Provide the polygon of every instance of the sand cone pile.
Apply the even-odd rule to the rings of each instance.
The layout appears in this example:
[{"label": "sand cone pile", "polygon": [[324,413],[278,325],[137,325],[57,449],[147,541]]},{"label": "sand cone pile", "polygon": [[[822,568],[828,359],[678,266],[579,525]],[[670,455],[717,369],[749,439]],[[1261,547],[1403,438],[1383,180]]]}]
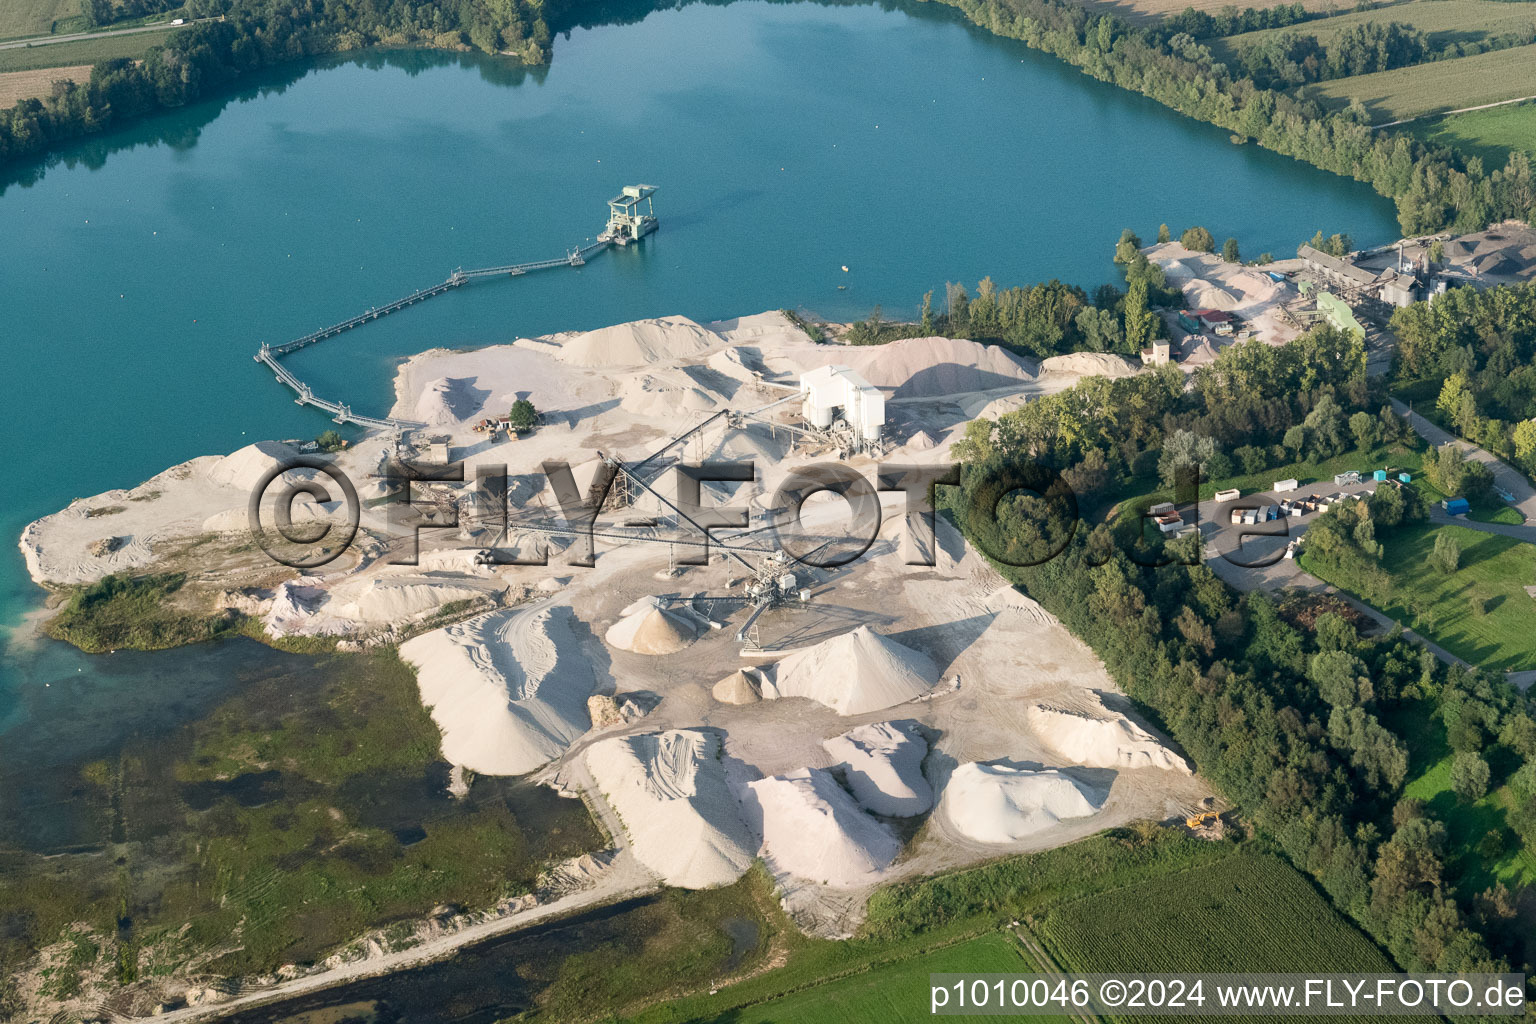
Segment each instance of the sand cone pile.
[{"label": "sand cone pile", "polygon": [[687,647],[697,638],[698,629],[691,620],[668,609],[663,599],[647,596],[624,609],[620,620],[610,627],[604,636],[608,643],[615,648],[641,654],[660,655],[675,653]]},{"label": "sand cone pile", "polygon": [[743,705],[755,703],[761,700],[761,685],[757,674],[749,670],[737,670],[716,683],[712,689],[712,696],[717,702],[733,705]]},{"label": "sand cone pile", "polygon": [[772,683],[764,686],[764,697],[809,697],[845,715],[857,715],[901,704],[925,693],[938,681],[939,671],[929,656],[874,632],[866,625],[856,630],[791,654],[777,665]]}]

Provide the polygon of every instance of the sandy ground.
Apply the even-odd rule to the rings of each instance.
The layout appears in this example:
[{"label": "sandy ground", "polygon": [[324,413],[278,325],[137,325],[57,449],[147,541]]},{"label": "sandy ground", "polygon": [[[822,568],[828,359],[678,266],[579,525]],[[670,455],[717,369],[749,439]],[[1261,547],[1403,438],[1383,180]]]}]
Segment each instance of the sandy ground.
[{"label": "sandy ground", "polygon": [[[883,493],[879,530],[863,557],[834,569],[795,566],[797,600],[761,615],[754,647],[736,639],[750,611],[743,585],[779,543],[762,525],[776,486],[792,468],[828,458],[825,447],[796,441],[797,399],[755,417],[724,415],[647,465],[658,492],[675,494],[673,460],[755,459],[756,478],[705,498],[748,508],[751,528],[717,533],[741,558],[717,551],[707,565],[676,564],[695,549],[629,539],[598,539],[594,567],[569,564],[582,547],[526,529],[560,518],[540,466],[548,459],[573,462],[578,480],[591,479],[598,450],[638,464],[680,432],[724,410],[754,410],[791,395],[801,370],[836,361],[864,367],[888,394],[886,463],[942,462],[969,418],[1071,386],[1086,371],[1128,369],[1079,360],[1058,370],[946,338],[859,349],[814,344],[778,313],[700,326],[675,317],[587,336],[560,335],[468,352],[429,351],[401,365],[394,415],[428,414],[473,482],[477,467],[507,467],[513,530],[500,539],[491,520],[475,518],[470,484],[414,485],[415,500],[463,498],[459,527],[421,530],[418,565],[391,564],[414,546],[414,530],[392,529],[384,506],[363,503],[360,550],[304,577],[253,557],[242,523],[249,489],[281,451],[269,447],[195,460],[133,490],[87,498],[28,527],[21,544],[37,581],[80,582],[117,570],[179,565],[195,573],[187,591],[265,617],[272,632],[338,632],[356,644],[399,641],[448,603],[476,593],[471,609],[545,601],[566,609],[594,678],[556,668],[540,635],[480,630],[457,645],[412,641],[412,652],[452,651],[477,676],[474,687],[423,676],[423,694],[459,763],[494,762],[498,744],[530,742],[538,780],[586,797],[617,842],[617,857],[559,902],[472,925],[399,955],[385,952],[268,990],[285,994],[393,969],[559,911],[600,903],[658,884],[643,862],[672,867],[648,847],[637,861],[621,820],[603,796],[615,780],[593,777],[587,753],[595,742],[701,728],[721,737],[727,791],[744,804],[755,781],[839,764],[823,744],[862,725],[896,721],[928,742],[922,773],[939,800],[956,768],[977,761],[1067,771],[1105,797],[1093,813],[1028,828],[1007,842],[976,842],[932,812],[892,862],[877,848],[866,861],[854,845],[884,842],[856,804],[837,798],[848,863],[870,869],[842,871],[843,886],[796,874],[826,868],[796,843],[793,822],[828,794],[826,776],[778,791],[752,822],[752,843],[777,836],[766,857],[789,913],[809,933],[843,937],[857,928],[874,887],[1014,853],[1056,846],[1132,820],[1183,817],[1212,794],[1202,779],[1140,755],[1164,742],[1142,723],[1103,730],[1144,745],[1139,755],[1097,749],[1073,763],[1047,734],[1039,706],[1105,719],[1136,716],[1094,655],[1032,601],[1014,591],[951,529],[941,525],[935,544],[910,544],[902,494]],[[864,627],[914,652],[932,689],[890,688],[899,704],[846,715],[804,695],[737,705],[713,700],[714,683],[747,666],[774,674],[781,658]],[[552,726],[537,703],[560,696],[537,690],[580,675],[587,694],[613,695],[646,714],[602,722],[574,737],[559,730],[580,717],[575,708]],[[663,536],[665,503],[643,492],[633,507],[603,513],[598,523],[612,537]],[[483,416],[500,415],[520,396],[535,401],[545,424],[520,440],[490,441],[469,428]],[[613,627],[655,601],[696,635],[685,643],[632,643],[631,630]],[[376,494],[389,441],[368,436],[335,460],[366,498]],[[799,543],[841,535],[849,518],[845,503],[830,498],[805,503]],[[695,770],[675,759],[662,765],[655,797],[686,800]],[[476,565],[476,550],[533,557],[548,544],[546,565]],[[731,801],[717,796],[668,811],[706,818]],[[870,477],[881,462],[859,454],[840,464]],[[933,566],[907,564],[913,550],[932,553]],[[588,365],[610,358],[647,360],[639,366]],[[304,507],[311,516],[335,515],[332,504]],[[497,728],[498,717],[516,713],[522,724]],[[461,691],[475,708],[448,707]]]},{"label": "sandy ground", "polygon": [[51,94],[54,81],[66,80],[84,84],[90,79],[92,65],[78,65],[62,67],[0,73],[0,109],[8,108],[25,99],[34,98],[43,98]]},{"label": "sandy ground", "polygon": [[[1270,269],[1283,269],[1279,263],[1257,268],[1225,262],[1216,254],[1191,252],[1176,242],[1156,244],[1143,250],[1149,259],[1163,269],[1170,285],[1181,287],[1190,310],[1212,309],[1231,313],[1244,321],[1242,329],[1250,331],[1252,337],[1272,345],[1283,345],[1303,333],[1300,326],[1282,308],[1301,299],[1293,285],[1274,282],[1265,272]],[[1221,349],[1235,342],[1239,337],[1186,331],[1170,320],[1170,333],[1173,344],[1172,358],[1186,368],[1210,364]]]}]

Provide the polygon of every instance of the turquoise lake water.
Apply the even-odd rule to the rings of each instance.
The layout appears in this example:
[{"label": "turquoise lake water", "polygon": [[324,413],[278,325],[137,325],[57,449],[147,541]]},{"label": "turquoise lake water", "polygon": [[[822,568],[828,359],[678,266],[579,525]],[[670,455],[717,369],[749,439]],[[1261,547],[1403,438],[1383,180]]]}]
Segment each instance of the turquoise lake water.
[{"label": "turquoise lake water", "polygon": [[[194,455],[227,452],[259,438],[313,436],[330,425],[325,415],[299,407],[250,357],[261,341],[283,341],[441,279],[452,269],[550,257],[597,233],[619,184],[656,183],[662,230],[638,248],[600,255],[585,267],[465,288],[294,356],[289,365],[323,394],[382,415],[398,358],[434,345],[466,346],[675,312],[703,321],[787,306],[837,317],[913,313],[924,291],[990,275],[1002,285],[1057,278],[1091,287],[1115,277],[1108,256],[1122,227],[1152,238],[1160,221],[1238,237],[1246,254],[1287,254],[1319,228],[1376,244],[1396,237],[1392,206],[1364,186],[1251,147],[1024,48],[962,24],[943,9],[743,2],[655,13],[634,24],[577,29],[556,39],[553,66],[529,73],[490,59],[410,52],[306,63],[251,79],[237,92],[65,150],[61,159],[0,177],[0,322],[8,370],[0,379],[0,417],[13,463],[0,486],[0,533],[14,539],[26,523],[81,496],[135,483]],[[70,716],[83,705],[220,671],[208,653],[89,657],[18,632],[0,659],[0,731]],[[11,541],[0,558],[0,626],[14,627],[40,600]]]}]

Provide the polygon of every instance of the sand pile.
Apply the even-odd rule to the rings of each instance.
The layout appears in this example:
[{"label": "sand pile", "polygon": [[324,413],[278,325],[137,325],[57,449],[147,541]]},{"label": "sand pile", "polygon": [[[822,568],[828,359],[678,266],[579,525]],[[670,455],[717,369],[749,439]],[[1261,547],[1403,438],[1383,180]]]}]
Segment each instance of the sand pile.
[{"label": "sand pile", "polygon": [[939,670],[930,657],[861,626],[856,630],[793,653],[777,664],[772,682],[764,681],[763,697],[809,697],[844,715],[861,714],[897,705],[922,695],[938,681]]},{"label": "sand pile", "polygon": [[892,817],[910,817],[927,811],[933,804],[933,791],[922,772],[922,763],[928,751],[928,744],[916,731],[912,723],[888,722],[865,725],[823,742],[824,749],[843,766],[846,781],[859,803],[870,812]]},{"label": "sand pile", "polygon": [[520,775],[534,770],[561,754],[571,741],[591,727],[585,706],[597,680],[573,630],[573,612],[565,605],[533,609],[497,611],[416,637],[401,645],[400,656],[416,667],[422,700],[442,733],[443,758],[454,764],[488,775]]},{"label": "sand pile", "polygon": [[1039,371],[1034,361],[1015,355],[1001,347],[984,345],[969,340],[934,337],[905,339],[870,347],[819,346],[807,352],[804,361],[806,369],[823,364],[842,363],[850,366],[873,385],[894,390],[893,398],[927,398],[1004,387],[1015,387],[1034,381]]},{"label": "sand pile", "polygon": [[432,426],[448,426],[455,425],[479,413],[482,406],[481,398],[475,393],[472,379],[441,377],[428,382],[424,387],[415,405],[415,418]]},{"label": "sand pile", "polygon": [[761,682],[757,673],[750,669],[740,669],[717,682],[712,689],[712,696],[717,702],[734,705],[743,705],[755,703],[761,700]]},{"label": "sand pile", "polygon": [[1035,704],[1025,710],[1026,721],[1043,745],[1064,759],[1085,766],[1120,769],[1155,768],[1192,774],[1187,763],[1144,729],[1124,716],[1110,711],[1101,705],[1092,713]]},{"label": "sand pile", "polygon": [[586,763],[599,788],[628,830],[636,858],[669,885],[692,889],[729,884],[741,876],[752,863],[755,844],[727,785],[718,734],[699,730],[680,730],[601,740],[586,751]]},{"label": "sand pile", "polygon": [[917,451],[925,451],[933,449],[937,442],[926,430],[919,429],[907,441],[905,446],[910,450]]},{"label": "sand pile", "polygon": [[612,367],[635,366],[695,357],[721,344],[721,337],[685,317],[673,316],[639,321],[602,328],[576,336],[561,346],[557,358],[570,365],[588,367]]},{"label": "sand pile", "polygon": [[674,653],[688,646],[697,638],[698,630],[693,620],[669,609],[663,599],[647,595],[621,611],[622,618],[607,630],[604,638],[611,646],[636,653],[652,655],[662,655]]},{"label": "sand pile", "polygon": [[719,374],[742,383],[752,383],[758,376],[754,371],[757,367],[751,364],[738,347],[732,347],[716,352],[707,359],[707,366]]},{"label": "sand pile", "polygon": [[1108,353],[1079,352],[1049,357],[1042,364],[1042,369],[1047,372],[1088,376],[1123,377],[1140,373],[1141,365],[1121,356]]},{"label": "sand pile", "polygon": [[825,771],[807,768],[749,783],[744,809],[750,820],[760,820],[764,851],[777,869],[798,878],[839,886],[863,884],[889,865],[900,850],[900,842],[888,828],[863,812],[847,792]]},{"label": "sand pile", "polygon": [[276,467],[289,464],[300,456],[296,450],[287,445],[274,441],[259,441],[221,458],[210,466],[207,472],[209,480],[216,484],[235,488],[244,491],[250,491],[261,481],[264,475]]},{"label": "sand pile", "polygon": [[1184,291],[1188,302],[1191,308],[1230,311],[1238,307],[1239,301],[1230,291],[1214,283],[1207,281],[1198,281],[1185,286]]},{"label": "sand pile", "polygon": [[1107,793],[1057,769],[1030,770],[999,763],[968,763],[960,766],[953,772],[940,801],[940,811],[959,834],[981,843],[1008,843],[1029,837],[1063,820],[1093,815],[1107,798]]},{"label": "sand pile", "polygon": [[369,623],[405,622],[454,602],[494,599],[499,596],[504,586],[498,579],[403,574],[376,576],[359,585],[338,587],[333,593],[334,617]]},{"label": "sand pile", "polygon": [[719,406],[716,398],[684,374],[670,375],[641,374],[627,380],[622,388],[621,408],[632,414],[665,423],[677,423],[677,417],[691,414],[712,412]]}]

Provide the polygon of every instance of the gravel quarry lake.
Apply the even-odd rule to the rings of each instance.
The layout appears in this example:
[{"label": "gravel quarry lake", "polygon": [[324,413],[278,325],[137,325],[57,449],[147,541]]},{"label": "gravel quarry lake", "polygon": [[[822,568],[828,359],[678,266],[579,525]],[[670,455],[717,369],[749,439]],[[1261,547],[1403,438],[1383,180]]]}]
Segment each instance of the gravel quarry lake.
[{"label": "gravel quarry lake", "polygon": [[[652,13],[638,22],[577,28],[555,39],[553,66],[528,71],[488,58],[402,50],[309,61],[252,76],[231,93],[58,151],[0,177],[0,296],[6,300],[12,368],[0,384],[0,415],[17,461],[0,488],[0,526],[11,535],[78,496],[134,485],[177,462],[274,437],[312,437],[332,424],[300,406],[249,358],[261,343],[287,341],[470,267],[555,256],[597,234],[605,200],[624,181],[657,183],[661,230],[641,245],[600,254],[584,267],[467,288],[296,354],[285,364],[323,393],[379,416],[389,411],[399,361],[430,347],[480,347],[527,336],[676,314],[704,322],[777,308],[806,308],[831,318],[913,315],[923,292],[991,276],[1005,286],[1056,278],[1090,287],[1115,277],[1108,254],[1124,226],[1151,238],[1160,222],[1238,237],[1246,253],[1287,254],[1319,228],[1374,245],[1396,236],[1392,205],[1365,186],[1229,139],[1225,134],[930,8],[742,3]],[[125,739],[202,718],[253,672],[301,680],[304,656],[253,653],[245,640],[149,654],[86,655],[33,633],[40,596],[13,545],[0,565],[0,743],[37,759],[5,765],[15,779],[36,768],[67,780],[88,760],[110,759]],[[58,780],[37,786],[37,849],[85,848],[102,841],[92,821],[46,820],[72,796]]]}]

